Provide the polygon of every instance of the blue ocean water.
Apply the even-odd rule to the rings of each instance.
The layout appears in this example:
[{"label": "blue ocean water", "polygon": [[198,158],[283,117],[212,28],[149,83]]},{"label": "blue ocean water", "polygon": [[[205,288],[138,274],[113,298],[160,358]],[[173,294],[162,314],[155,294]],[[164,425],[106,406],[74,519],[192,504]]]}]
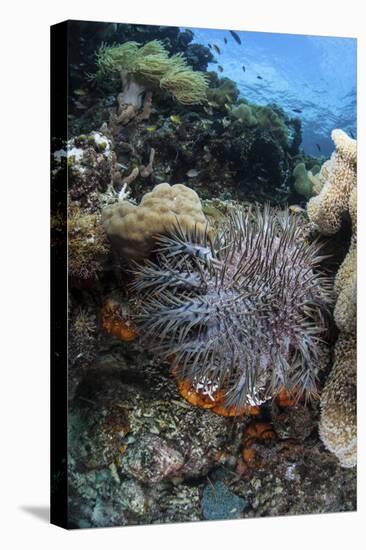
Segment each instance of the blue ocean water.
[{"label": "blue ocean water", "polygon": [[[219,30],[191,28],[194,35],[194,42],[218,47],[221,53],[211,49],[218,63],[209,63],[208,70],[215,70],[221,76],[229,77],[236,82],[243,97],[254,103],[262,105],[273,103],[280,105],[289,115],[301,117],[302,122],[303,148],[305,152],[314,156],[324,155],[328,157],[334,148],[330,135],[333,128],[340,128],[356,136],[356,58],[357,40],[352,38],[344,38],[237,31],[242,43],[238,44],[227,30]],[[223,72],[219,72],[218,65],[223,67]]]}]

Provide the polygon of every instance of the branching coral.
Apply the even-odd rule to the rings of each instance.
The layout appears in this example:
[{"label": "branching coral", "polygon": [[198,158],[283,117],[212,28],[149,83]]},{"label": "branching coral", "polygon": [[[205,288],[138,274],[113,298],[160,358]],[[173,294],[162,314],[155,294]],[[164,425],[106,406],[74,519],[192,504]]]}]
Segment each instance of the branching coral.
[{"label": "branching coral", "polygon": [[110,250],[107,237],[100,222],[100,216],[97,214],[87,213],[82,211],[77,204],[72,203],[69,205],[68,226],[68,270],[70,275],[83,279],[95,278],[99,272],[103,269],[103,262]]},{"label": "branching coral", "polygon": [[136,42],[127,42],[123,44],[111,46],[102,45],[97,54],[97,62],[98,70],[96,78],[104,78],[112,73],[119,73],[123,86],[122,98],[124,103],[137,109],[141,108],[143,95],[147,88],[153,86],[159,86],[172,94],[180,103],[189,104],[201,103],[206,100],[206,93],[208,85],[206,76],[201,72],[192,70],[182,55],[178,54],[169,57],[168,52],[160,41],[154,40],[142,46]]},{"label": "branching coral", "polygon": [[300,238],[301,230],[295,217],[266,207],[264,211],[245,213],[239,210],[232,213],[213,241],[206,234],[188,232],[177,223],[169,235],[157,237],[154,259],[136,268],[135,279],[132,288],[140,297],[141,308],[134,317],[143,342],[154,352],[173,361],[175,371],[181,380],[187,380],[196,388],[214,387],[216,391],[223,390],[227,407],[239,408],[249,405],[256,405],[275,395],[284,387],[291,393],[305,391],[308,396],[316,393],[317,371],[322,360],[321,338],[324,332],[327,308],[330,301],[331,284],[327,277],[319,271],[319,244],[306,245]]},{"label": "branching coral", "polygon": [[145,194],[139,207],[127,201],[120,201],[106,208],[102,214],[103,225],[119,257],[125,261],[135,260],[146,258],[151,250],[154,243],[154,235],[169,232],[177,222],[186,230],[197,228],[203,230],[207,222],[202,210],[201,202],[196,192],[181,184],[171,186],[167,183],[158,184],[150,193]]},{"label": "branching coral", "polygon": [[343,467],[352,467],[356,465],[357,450],[356,397],[356,337],[345,333],[340,335],[336,345],[334,366],[323,390],[321,402],[321,417],[319,429],[321,438],[326,447],[337,456]]}]

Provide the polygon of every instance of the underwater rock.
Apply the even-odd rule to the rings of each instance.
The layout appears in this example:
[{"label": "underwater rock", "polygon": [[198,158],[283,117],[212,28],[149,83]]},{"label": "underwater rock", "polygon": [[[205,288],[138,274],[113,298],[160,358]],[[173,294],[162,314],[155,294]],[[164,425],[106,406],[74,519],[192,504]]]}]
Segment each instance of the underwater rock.
[{"label": "underwater rock", "polygon": [[291,440],[279,441],[275,439],[270,439],[264,444],[253,444],[256,455],[252,466],[246,468],[240,478],[234,479],[230,486],[234,492],[247,500],[248,505],[243,513],[243,517],[255,517],[276,516],[292,514],[309,514],[353,510],[357,509],[355,496],[356,478],[354,471],[342,469],[335,457],[325,451],[320,442],[296,443]]},{"label": "underwater rock", "polygon": [[273,427],[277,435],[280,439],[292,438],[301,441],[306,439],[311,433],[316,424],[308,408],[302,404],[296,404],[295,406],[289,407],[276,412],[276,414],[272,414]]},{"label": "underwater rock", "polygon": [[146,434],[141,436],[137,442],[130,444],[120,461],[122,471],[145,483],[156,483],[161,481],[166,478],[171,478],[178,477],[180,471],[184,463],[184,458],[180,452],[175,449],[162,438],[156,435],[150,434]]},{"label": "underwater rock", "polygon": [[77,201],[82,208],[91,212],[97,211],[100,199],[100,193],[106,192],[108,188],[120,171],[116,161],[116,157],[112,148],[112,144],[111,140],[101,133],[92,131],[90,134],[83,134],[68,141],[65,149],[61,149],[54,152],[52,160],[53,164],[53,169],[52,173],[54,177],[64,177],[67,169],[68,185],[68,189],[69,195],[72,201]]},{"label": "underwater rock", "polygon": [[134,480],[130,479],[124,481],[120,484],[119,491],[121,499],[121,502],[124,506],[128,510],[139,516],[144,516],[147,510],[147,498],[142,487],[139,483]]},{"label": "underwater rock", "polygon": [[216,481],[207,484],[204,489],[202,500],[202,511],[203,519],[212,520],[233,519],[242,517],[242,512],[247,504],[245,499],[236,495],[221,481]]}]

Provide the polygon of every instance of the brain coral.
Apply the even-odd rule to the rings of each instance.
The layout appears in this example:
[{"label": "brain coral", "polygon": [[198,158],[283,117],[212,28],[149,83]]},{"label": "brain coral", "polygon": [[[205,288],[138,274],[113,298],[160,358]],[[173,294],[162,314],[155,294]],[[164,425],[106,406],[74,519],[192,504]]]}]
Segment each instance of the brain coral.
[{"label": "brain coral", "polygon": [[348,206],[350,194],[352,190],[356,185],[357,142],[349,137],[341,130],[337,129],[332,131],[332,138],[335,144],[336,150],[331,159],[331,163],[327,166],[328,174],[328,179],[317,196],[310,199],[307,206],[307,210],[310,221],[315,224],[324,235],[331,235],[337,232],[340,228],[343,216],[348,212]]},{"label": "brain coral", "polygon": [[356,340],[354,335],[341,334],[337,342],[335,350],[335,362],[331,373],[322,392],[321,405],[321,416],[319,430],[321,439],[328,450],[335,453],[343,467],[352,467],[356,465],[357,444],[356,435],[357,426],[356,421]]},{"label": "brain coral", "polygon": [[205,229],[207,222],[202,210],[200,199],[195,191],[181,184],[171,186],[167,183],[160,183],[150,192],[143,196],[141,203],[137,206],[127,201],[118,202],[104,209],[102,216],[103,225],[112,242],[113,247],[122,260],[126,261],[133,260],[137,261],[147,256],[154,243],[154,235],[168,232],[179,223],[184,230]]}]

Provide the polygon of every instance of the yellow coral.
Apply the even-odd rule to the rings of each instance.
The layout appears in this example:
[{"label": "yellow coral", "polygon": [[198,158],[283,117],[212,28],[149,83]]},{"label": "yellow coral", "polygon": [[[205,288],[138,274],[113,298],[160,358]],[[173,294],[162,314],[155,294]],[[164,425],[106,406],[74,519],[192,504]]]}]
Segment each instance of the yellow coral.
[{"label": "yellow coral", "polygon": [[343,467],[352,467],[356,465],[357,453],[356,394],[356,340],[355,335],[341,334],[335,348],[335,360],[333,368],[324,388],[321,399],[321,414],[319,430],[320,436],[326,448],[335,454]]},{"label": "yellow coral", "polygon": [[356,185],[356,141],[347,136],[347,134],[341,130],[334,130],[332,133],[332,138],[336,146],[336,150],[327,168],[329,171],[328,178],[319,194],[308,201],[307,210],[310,221],[315,224],[324,235],[330,235],[336,233],[340,228],[343,216],[348,210],[348,204],[351,191]]},{"label": "yellow coral", "polygon": [[104,227],[111,240],[116,251],[123,260],[140,260],[147,257],[153,245],[153,239],[154,235],[167,232],[179,223],[183,229],[204,229],[207,222],[202,210],[200,199],[195,191],[181,184],[171,186],[167,183],[160,183],[150,192],[144,195],[139,206],[134,205],[127,201],[118,202],[104,209],[102,217]]}]

